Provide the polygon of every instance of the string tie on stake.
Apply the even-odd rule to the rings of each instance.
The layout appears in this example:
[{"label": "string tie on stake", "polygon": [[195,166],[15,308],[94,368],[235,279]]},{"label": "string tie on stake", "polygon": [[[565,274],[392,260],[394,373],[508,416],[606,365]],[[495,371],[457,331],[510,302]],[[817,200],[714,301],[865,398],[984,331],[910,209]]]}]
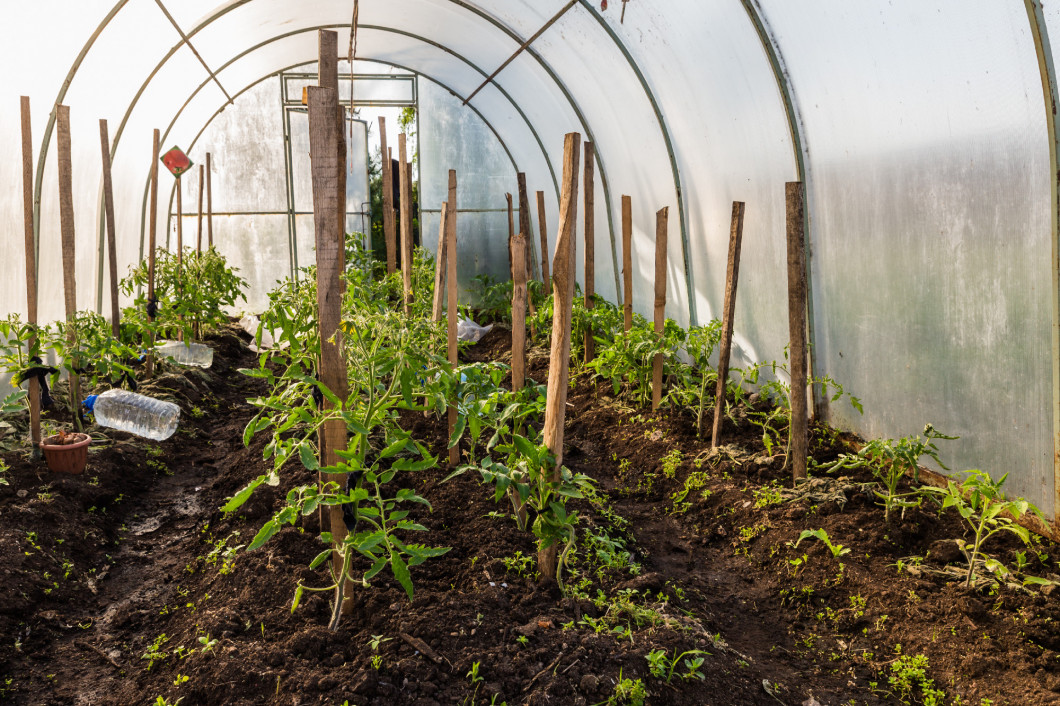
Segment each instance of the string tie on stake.
[{"label": "string tie on stake", "polygon": [[153,297],[148,300],[146,307],[146,312],[148,316],[152,319],[156,318],[159,308],[159,299]]},{"label": "string tie on stake", "polygon": [[22,371],[18,376],[17,381],[19,385],[32,378],[36,377],[40,386],[41,407],[45,409],[51,409],[53,402],[47,382],[47,376],[56,374],[59,372],[57,368],[43,365],[42,359],[38,356],[35,356],[30,359],[35,365]]}]

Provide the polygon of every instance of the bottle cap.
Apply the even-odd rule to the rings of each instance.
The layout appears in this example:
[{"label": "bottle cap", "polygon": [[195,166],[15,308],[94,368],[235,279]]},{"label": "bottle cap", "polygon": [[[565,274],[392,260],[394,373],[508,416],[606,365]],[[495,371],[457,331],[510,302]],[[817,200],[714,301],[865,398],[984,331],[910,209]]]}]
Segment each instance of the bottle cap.
[{"label": "bottle cap", "polygon": [[94,411],[94,405],[98,396],[99,395],[90,395],[83,401],[83,405],[85,408],[90,413]]}]

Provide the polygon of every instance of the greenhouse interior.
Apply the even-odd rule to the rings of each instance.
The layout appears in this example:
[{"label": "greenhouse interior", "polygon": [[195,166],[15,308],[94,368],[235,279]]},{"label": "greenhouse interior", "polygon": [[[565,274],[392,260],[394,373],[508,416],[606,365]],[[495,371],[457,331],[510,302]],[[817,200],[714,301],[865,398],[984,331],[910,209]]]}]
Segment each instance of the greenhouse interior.
[{"label": "greenhouse interior", "polygon": [[0,55],[12,69],[0,97],[0,401],[0,703],[171,706],[246,704],[599,706],[784,704],[788,706],[1060,704],[1060,311],[1060,155],[1057,50],[1060,4],[1038,0],[590,0],[46,0],[5,4]]}]

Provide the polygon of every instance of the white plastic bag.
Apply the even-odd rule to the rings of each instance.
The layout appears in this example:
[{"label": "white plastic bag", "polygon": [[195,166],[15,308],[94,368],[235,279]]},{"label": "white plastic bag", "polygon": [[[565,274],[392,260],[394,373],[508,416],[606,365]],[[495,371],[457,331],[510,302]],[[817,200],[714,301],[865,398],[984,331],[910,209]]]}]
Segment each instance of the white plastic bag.
[{"label": "white plastic bag", "polygon": [[458,323],[457,330],[457,340],[476,343],[492,329],[493,323],[482,328],[469,319],[465,319],[461,318]]}]

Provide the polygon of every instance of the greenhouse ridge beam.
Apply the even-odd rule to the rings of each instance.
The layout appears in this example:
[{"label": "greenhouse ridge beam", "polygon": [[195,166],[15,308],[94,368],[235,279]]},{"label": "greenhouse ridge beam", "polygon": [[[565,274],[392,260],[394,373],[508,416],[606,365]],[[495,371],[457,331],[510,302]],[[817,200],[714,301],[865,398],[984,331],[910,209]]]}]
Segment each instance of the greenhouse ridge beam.
[{"label": "greenhouse ridge beam", "polygon": [[491,83],[502,71],[546,31],[552,26],[576,4],[579,0],[571,0],[535,33],[528,39],[507,59],[491,74],[487,77],[485,81],[474,90],[463,102],[465,106],[487,85]]},{"label": "greenhouse ridge beam", "polygon": [[228,100],[230,105],[232,102],[232,98],[217,77],[215,73],[209,66],[197,50],[179,25],[166,8],[161,0],[155,0],[160,9],[181,37],[184,42],[219,88]]},{"label": "greenhouse ridge beam", "polygon": [[1052,50],[1041,0],[1025,0],[1041,74],[1050,152],[1050,182],[1051,204],[1050,216],[1051,234],[1051,255],[1050,268],[1052,280],[1052,290],[1050,296],[1053,317],[1051,331],[1052,337],[1053,445],[1053,497],[1054,501],[1053,530],[1060,529],[1060,141],[1060,129],[1056,107],[1059,94]]}]

